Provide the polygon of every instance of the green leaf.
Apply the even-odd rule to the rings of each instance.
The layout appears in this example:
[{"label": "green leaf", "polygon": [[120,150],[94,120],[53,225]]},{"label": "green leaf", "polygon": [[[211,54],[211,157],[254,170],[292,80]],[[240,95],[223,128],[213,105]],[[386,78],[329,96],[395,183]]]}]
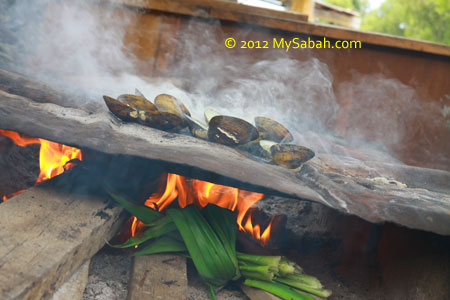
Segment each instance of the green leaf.
[{"label": "green leaf", "polygon": [[314,297],[303,293],[293,288],[291,288],[281,283],[264,281],[251,279],[246,279],[244,283],[246,285],[264,290],[286,300],[315,300]]},{"label": "green leaf", "polygon": [[291,279],[283,278],[276,278],[275,281],[294,287],[302,290],[320,297],[328,297],[333,293],[329,290],[323,289],[321,284],[313,286],[306,284],[304,281]]},{"label": "green leaf", "polygon": [[203,208],[202,212],[205,217],[210,225],[221,241],[231,260],[235,268],[236,272],[235,277],[234,275],[233,280],[237,280],[240,276],[238,265],[238,261],[236,255],[236,240],[237,228],[236,217],[234,213],[227,209],[212,204],[208,204],[205,208]]},{"label": "green leaf", "polygon": [[134,216],[143,223],[148,224],[154,221],[162,216],[160,213],[146,206],[138,205],[130,201],[129,201],[122,197],[113,193],[108,190],[110,188],[105,188],[112,199],[113,199],[125,208],[128,212]]},{"label": "green leaf", "polygon": [[183,252],[187,251],[187,249],[184,243],[170,237],[166,236],[163,236],[158,239],[157,239],[149,245],[148,245],[141,250],[137,252],[134,253],[133,256],[146,255],[154,254],[158,253],[177,252]]},{"label": "green leaf", "polygon": [[274,275],[272,272],[268,272],[266,273],[249,271],[245,270],[241,270],[242,275],[247,279],[254,279],[268,281],[273,281]]},{"label": "green leaf", "polygon": [[143,232],[129,239],[125,243],[118,245],[112,245],[112,247],[117,248],[125,248],[134,246],[142,243],[150,239],[159,237],[160,236],[171,232],[177,229],[176,225],[170,217],[167,216],[153,223],[156,224]]},{"label": "green leaf", "polygon": [[194,205],[190,205],[182,209],[168,209],[167,213],[174,221],[184,241],[189,253],[200,276],[207,284],[216,287],[222,286],[234,277],[236,273],[236,269],[231,259],[225,249],[221,241],[203,216]]},{"label": "green leaf", "polygon": [[279,268],[279,265],[281,260],[281,256],[270,256],[256,255],[248,254],[237,252],[237,257],[239,261],[239,265],[244,263],[250,265],[264,265],[271,266],[277,269]]}]

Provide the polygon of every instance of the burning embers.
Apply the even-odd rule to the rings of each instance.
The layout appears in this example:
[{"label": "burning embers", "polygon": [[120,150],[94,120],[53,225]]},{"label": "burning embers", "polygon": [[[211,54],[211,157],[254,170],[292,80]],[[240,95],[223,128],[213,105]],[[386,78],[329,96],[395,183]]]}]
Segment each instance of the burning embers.
[{"label": "burning embers", "polygon": [[[194,203],[197,207],[202,208],[211,203],[230,210],[237,212],[237,222],[239,230],[243,231],[258,241],[264,246],[269,239],[271,229],[272,221],[262,227],[262,222],[255,223],[254,218],[249,210],[251,206],[264,197],[263,194],[252,192],[199,180],[186,178],[176,174],[163,174],[159,181],[160,183],[158,191],[154,193],[146,200],[145,205],[158,211],[162,211],[169,207],[176,199],[179,207],[183,208]],[[53,142],[39,138],[25,137],[14,131],[0,130],[0,134],[11,139],[17,146],[24,147],[34,144],[40,144],[39,164],[40,166],[40,172],[35,185],[54,177],[73,167],[73,165],[70,161],[75,159],[82,160],[82,153],[80,149]],[[143,224],[133,217],[131,223],[131,232],[133,236],[144,228]],[[25,191],[26,190],[20,190],[8,195],[2,195],[2,200],[5,201],[12,197]]]},{"label": "burning embers", "polygon": [[[0,129],[0,134],[9,138],[17,145],[21,147],[25,147],[29,145],[37,144],[41,145],[39,157],[40,173],[35,183],[35,185],[61,174],[66,170],[70,169],[73,165],[70,161],[75,159],[82,160],[82,153],[80,149],[38,138],[25,137],[16,132]],[[25,191],[21,190],[9,195],[2,195],[2,200],[5,201],[14,196]]]},{"label": "burning embers", "polygon": [[[145,201],[145,205],[161,212],[167,208],[178,198],[178,207],[182,208],[194,203],[197,207],[202,208],[209,204],[213,204],[237,212],[237,223],[239,230],[243,231],[258,241],[263,247],[268,242],[270,235],[271,227],[273,220],[270,221],[267,226],[263,227],[259,224],[254,224],[250,207],[265,196],[260,193],[251,192],[195,179],[191,179],[175,174],[168,173],[161,181],[160,190],[153,194]],[[144,224],[133,217],[131,223],[131,235],[134,236],[144,229]]]}]

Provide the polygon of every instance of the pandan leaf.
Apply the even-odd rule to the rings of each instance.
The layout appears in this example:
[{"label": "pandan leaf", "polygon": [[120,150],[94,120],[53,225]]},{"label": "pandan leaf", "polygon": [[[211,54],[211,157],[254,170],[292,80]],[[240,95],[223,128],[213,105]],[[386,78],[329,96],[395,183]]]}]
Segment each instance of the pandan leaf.
[{"label": "pandan leaf", "polygon": [[146,206],[136,204],[118,195],[111,192],[106,188],[108,193],[111,197],[113,199],[125,208],[128,212],[134,216],[143,223],[148,224],[156,220],[162,216],[160,213]]},{"label": "pandan leaf", "polygon": [[153,226],[141,233],[129,239],[124,243],[119,245],[112,245],[112,247],[117,248],[125,248],[134,246],[142,243],[150,239],[159,237],[163,235],[171,232],[177,229],[175,224],[170,217],[166,216],[156,222],[154,226]]},{"label": "pandan leaf", "polygon": [[224,285],[236,275],[236,269],[231,259],[225,249],[221,241],[203,216],[194,205],[190,205],[182,209],[168,209],[167,213],[174,221],[184,241],[189,253],[200,276],[206,283],[214,288]]},{"label": "pandan leaf", "polygon": [[249,279],[246,279],[244,284],[252,287],[261,289],[273,294],[285,300],[315,300],[314,297],[303,293],[295,289],[280,283]]},{"label": "pandan leaf", "polygon": [[209,204],[202,210],[202,214],[203,214],[210,225],[221,241],[224,247],[233,263],[236,270],[236,273],[233,280],[237,280],[240,276],[238,265],[238,261],[236,255],[236,238],[237,230],[236,217],[234,213],[227,209],[217,206],[218,205]]},{"label": "pandan leaf", "polygon": [[184,243],[170,237],[166,236],[162,236],[156,240],[139,251],[134,253],[133,256],[146,255],[154,254],[158,253],[179,252],[183,252],[187,251],[187,249]]}]

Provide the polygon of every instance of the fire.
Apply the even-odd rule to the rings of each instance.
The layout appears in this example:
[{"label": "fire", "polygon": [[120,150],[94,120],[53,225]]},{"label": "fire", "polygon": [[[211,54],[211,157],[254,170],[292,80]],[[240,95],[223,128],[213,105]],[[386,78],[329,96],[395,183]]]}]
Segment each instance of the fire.
[{"label": "fire", "polygon": [[[61,174],[66,170],[71,168],[74,165],[67,164],[70,160],[77,159],[82,160],[82,153],[80,149],[38,138],[23,137],[17,132],[0,129],[0,134],[9,138],[17,145],[23,147],[34,144],[41,144],[39,159],[40,169],[40,173],[36,182],[35,185]],[[14,193],[11,197],[16,195],[24,191],[24,190]],[[9,197],[3,196],[3,201],[6,201]]]},{"label": "fire", "polygon": [[[174,200],[178,198],[178,205],[182,208],[190,204],[194,204],[201,208],[210,203],[233,211],[237,211],[237,222],[239,230],[246,232],[255,239],[260,241],[262,245],[265,245],[269,239],[271,227],[271,222],[261,235],[260,233],[260,225],[252,225],[251,216],[248,216],[245,224],[243,226],[243,221],[250,207],[265,196],[260,193],[251,192],[231,187],[215,184],[201,180],[189,179],[179,175],[168,173],[166,184],[164,191],[152,194],[146,201],[145,205],[154,209],[161,211],[168,207]],[[137,228],[143,224],[133,217],[132,228],[132,237],[138,232]]]}]

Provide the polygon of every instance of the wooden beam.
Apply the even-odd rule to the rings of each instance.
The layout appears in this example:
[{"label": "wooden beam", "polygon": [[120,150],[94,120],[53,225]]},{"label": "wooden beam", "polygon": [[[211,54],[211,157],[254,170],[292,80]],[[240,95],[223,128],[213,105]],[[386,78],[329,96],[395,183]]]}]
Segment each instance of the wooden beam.
[{"label": "wooden beam", "polygon": [[325,21],[331,22],[333,24],[347,27],[351,28],[358,29],[360,24],[360,20],[358,16],[354,16],[349,14],[345,14],[332,10],[328,9],[318,8],[316,6],[315,11],[315,16],[319,19]]},{"label": "wooden beam", "polygon": [[169,254],[158,254],[146,256],[138,256],[134,258],[133,267],[129,284],[128,300],[164,299],[169,299],[186,300],[188,292],[186,261],[185,257]]},{"label": "wooden beam", "polygon": [[160,0],[154,1],[126,0],[105,0],[108,1],[123,4],[130,6],[182,14],[192,16],[206,18],[216,18],[222,20],[241,22],[252,24],[258,24],[263,20],[281,20],[306,21],[308,16],[302,13],[282,11],[246,5],[227,1],[213,0],[193,0],[187,1],[181,0]]},{"label": "wooden beam", "polygon": [[149,1],[129,0],[102,0],[102,2],[110,2],[122,4],[133,7],[158,10],[159,11],[191,16],[233,21],[246,24],[252,24],[270,28],[279,29],[301,34],[314,36],[320,38],[325,37],[330,39],[343,40],[356,40],[368,45],[383,46],[447,56],[450,56],[450,46],[436,43],[378,33],[368,32],[330,25],[311,23],[304,20],[297,13],[285,11],[281,12],[273,10],[263,13],[256,13],[259,9],[252,7],[246,7],[245,9],[233,10],[226,7],[240,5],[221,1],[207,0],[153,0]]},{"label": "wooden beam", "polygon": [[0,205],[0,298],[5,300],[20,299],[48,299],[63,283],[67,281],[78,268],[101,248],[116,232],[123,220],[121,216],[122,207],[112,207],[105,197],[98,194],[98,182],[90,186],[80,182],[79,178],[88,178],[88,181],[95,182],[82,170],[72,170],[42,184],[38,187],[34,187]]}]

